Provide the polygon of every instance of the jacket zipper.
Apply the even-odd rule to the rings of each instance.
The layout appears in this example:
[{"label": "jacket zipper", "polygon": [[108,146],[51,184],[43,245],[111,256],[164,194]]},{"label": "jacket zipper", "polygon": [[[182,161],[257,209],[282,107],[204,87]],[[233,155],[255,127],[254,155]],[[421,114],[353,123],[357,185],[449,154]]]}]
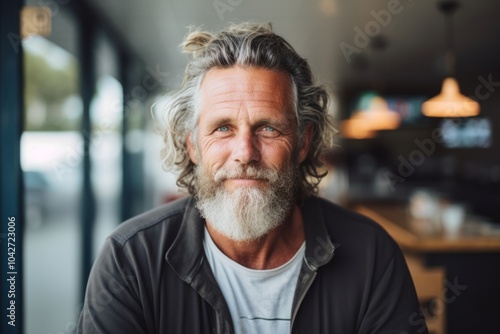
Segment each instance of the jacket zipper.
[{"label": "jacket zipper", "polygon": [[307,282],[304,290],[301,294],[298,299],[298,301],[294,308],[292,318],[291,320],[290,333],[292,333],[293,329],[294,322],[299,308],[303,300],[314,280],[317,274],[315,270],[311,275],[311,277]]}]

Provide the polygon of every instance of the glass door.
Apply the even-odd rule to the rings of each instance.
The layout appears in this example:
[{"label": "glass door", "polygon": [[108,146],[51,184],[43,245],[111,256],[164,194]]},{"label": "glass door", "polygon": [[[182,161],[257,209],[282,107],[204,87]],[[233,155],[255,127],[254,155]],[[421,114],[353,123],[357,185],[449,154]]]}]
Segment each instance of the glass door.
[{"label": "glass door", "polygon": [[21,140],[21,163],[24,175],[25,195],[25,211],[26,221],[24,238],[25,310],[25,333],[70,333],[75,329],[80,305],[80,227],[80,215],[83,143],[80,131],[82,112],[82,104],[79,92],[79,65],[76,57],[50,40],[36,36],[23,40],[24,54],[24,79],[25,119],[24,130]]}]

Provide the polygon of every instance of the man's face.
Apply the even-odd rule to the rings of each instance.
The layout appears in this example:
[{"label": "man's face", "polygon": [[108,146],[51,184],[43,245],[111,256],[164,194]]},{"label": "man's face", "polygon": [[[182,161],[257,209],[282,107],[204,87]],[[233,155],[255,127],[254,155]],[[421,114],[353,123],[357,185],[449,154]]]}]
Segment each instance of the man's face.
[{"label": "man's face", "polygon": [[[285,73],[258,68],[249,68],[233,67],[227,69],[213,68],[205,76],[201,85],[200,94],[201,101],[199,114],[197,143],[199,152],[191,144],[189,150],[191,159],[197,164],[202,163],[204,169],[212,175],[222,167],[229,169],[246,165],[253,165],[280,170],[294,163],[301,163],[307,155],[307,149],[296,150],[297,139],[297,120],[291,105],[292,97],[292,87],[289,76]],[[256,186],[265,187],[266,183],[256,179],[240,178],[224,180],[224,187],[229,190],[242,186]]]},{"label": "man's face", "polygon": [[[289,76],[285,73],[256,68],[233,67],[228,69],[213,68],[204,76],[200,91],[200,111],[197,130],[197,143],[192,143],[188,140],[188,150],[192,161],[197,165],[196,169],[197,195],[199,199],[199,207],[203,214],[211,223],[221,225],[219,231],[236,240],[254,239],[259,237],[280,224],[288,214],[295,196],[298,174],[298,166],[305,158],[309,149],[307,137],[302,147],[297,148],[297,120],[291,104],[292,98],[292,87]],[[263,225],[254,228],[252,224]]]}]

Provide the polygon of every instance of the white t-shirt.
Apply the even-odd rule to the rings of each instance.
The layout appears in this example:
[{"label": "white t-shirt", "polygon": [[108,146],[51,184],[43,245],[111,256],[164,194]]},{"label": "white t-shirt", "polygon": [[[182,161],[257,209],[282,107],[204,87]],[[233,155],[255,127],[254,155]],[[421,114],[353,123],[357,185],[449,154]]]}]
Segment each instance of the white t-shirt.
[{"label": "white t-shirt", "polygon": [[239,264],[228,257],[216,246],[205,227],[204,249],[209,263],[229,308],[235,329],[236,334],[268,334],[290,333],[291,317],[293,298],[305,251],[305,241],[295,255],[288,262],[277,268],[266,270],[256,270],[247,268]]}]

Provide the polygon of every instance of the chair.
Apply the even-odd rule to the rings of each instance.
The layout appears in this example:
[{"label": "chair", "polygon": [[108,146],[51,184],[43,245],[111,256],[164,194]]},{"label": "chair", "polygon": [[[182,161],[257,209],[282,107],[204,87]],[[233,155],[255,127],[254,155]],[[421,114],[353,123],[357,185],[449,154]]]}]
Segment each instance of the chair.
[{"label": "chair", "polygon": [[445,279],[445,269],[440,267],[426,268],[417,260],[407,258],[407,261],[410,272],[413,279],[420,305],[423,311],[426,321],[428,329],[430,334],[446,334],[446,326],[445,322],[446,316],[446,305],[442,297]]}]

